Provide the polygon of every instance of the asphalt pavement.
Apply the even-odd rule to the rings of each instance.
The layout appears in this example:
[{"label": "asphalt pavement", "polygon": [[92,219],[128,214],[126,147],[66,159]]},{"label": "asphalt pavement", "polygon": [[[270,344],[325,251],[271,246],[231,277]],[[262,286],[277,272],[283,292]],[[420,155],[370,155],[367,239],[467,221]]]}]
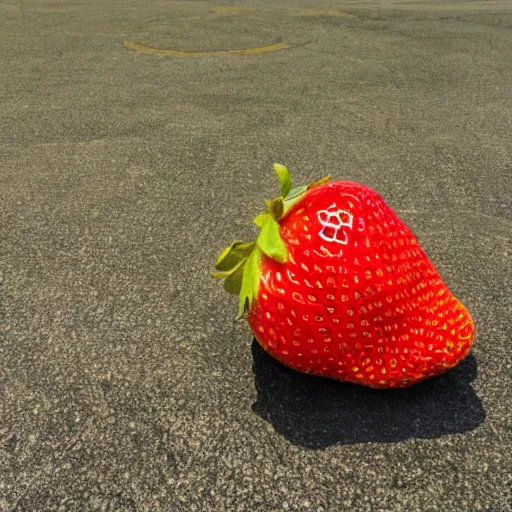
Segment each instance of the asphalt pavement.
[{"label": "asphalt pavement", "polygon": [[[239,2],[100,0],[0,0],[0,512],[72,511],[189,512],[195,511],[436,512],[512,512],[512,1],[321,1],[307,3],[288,0]],[[208,273],[219,251],[234,239],[252,239],[256,232],[251,220],[278,191],[271,163],[287,164],[299,185],[328,174],[362,183],[378,191],[415,233],[454,294],[469,308],[478,331],[471,355],[456,369],[407,390],[379,391],[298,374],[271,360],[255,343],[247,324],[235,321],[237,304]]]}]

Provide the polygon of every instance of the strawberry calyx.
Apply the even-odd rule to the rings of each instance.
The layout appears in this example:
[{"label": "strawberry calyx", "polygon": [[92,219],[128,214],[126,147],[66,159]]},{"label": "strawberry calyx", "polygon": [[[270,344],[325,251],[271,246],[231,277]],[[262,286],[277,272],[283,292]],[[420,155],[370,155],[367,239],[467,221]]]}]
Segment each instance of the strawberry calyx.
[{"label": "strawberry calyx", "polygon": [[300,186],[292,189],[292,182],[290,174],[287,168],[280,164],[274,164],[274,169],[277,173],[280,185],[280,195],[271,201],[267,200],[267,211],[254,217],[253,221],[260,230],[259,234],[255,242],[249,242],[235,241],[223,250],[217,259],[215,265],[216,271],[210,272],[215,278],[224,279],[224,288],[228,293],[239,296],[239,305],[237,319],[242,318],[244,314],[250,311],[258,295],[262,264],[264,256],[271,258],[280,263],[284,264],[288,259],[288,251],[281,237],[280,232],[279,220],[285,216],[295,204],[302,200],[308,190],[326,183],[331,177],[327,176],[307,186]]}]

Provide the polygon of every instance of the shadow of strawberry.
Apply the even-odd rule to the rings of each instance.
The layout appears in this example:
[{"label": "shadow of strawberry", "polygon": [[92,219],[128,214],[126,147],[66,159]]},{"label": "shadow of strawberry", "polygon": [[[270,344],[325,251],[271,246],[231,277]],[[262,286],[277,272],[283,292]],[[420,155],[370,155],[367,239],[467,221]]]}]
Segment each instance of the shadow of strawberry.
[{"label": "shadow of strawberry", "polygon": [[470,431],[482,424],[485,418],[485,412],[471,385],[477,374],[476,359],[471,355],[451,371],[405,389],[389,390],[378,390],[299,373],[286,367],[268,355],[254,340],[252,348],[255,383],[258,396],[253,408],[256,413],[273,425],[275,429],[292,443],[311,449],[321,449],[338,444],[351,444],[371,442],[383,442],[394,443],[413,438],[436,438],[444,435]]}]

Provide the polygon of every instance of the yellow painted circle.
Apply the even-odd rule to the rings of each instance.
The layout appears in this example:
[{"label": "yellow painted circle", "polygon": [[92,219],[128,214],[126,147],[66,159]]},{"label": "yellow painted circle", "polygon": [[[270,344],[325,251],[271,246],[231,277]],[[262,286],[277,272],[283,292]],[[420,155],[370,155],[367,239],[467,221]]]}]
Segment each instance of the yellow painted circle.
[{"label": "yellow painted circle", "polygon": [[347,15],[342,11],[337,9],[298,8],[286,10],[245,6],[214,6],[207,13],[189,12],[182,12],[180,17],[177,11],[176,16],[147,21],[143,26],[141,32],[125,42],[125,47],[143,54],[158,54],[177,57],[198,57],[206,55],[256,55],[283,50],[307,43],[304,34],[281,34],[284,19],[291,16],[298,18],[343,17]]},{"label": "yellow painted circle", "polygon": [[284,43],[279,43],[258,47],[241,49],[229,50],[207,51],[184,51],[150,47],[146,45],[136,43],[129,41],[125,41],[125,47],[135,50],[137,53],[152,54],[159,54],[180,57],[198,57],[206,55],[217,54],[246,55],[253,55],[262,54],[285,49],[292,47]]},{"label": "yellow painted circle", "polygon": [[131,40],[125,42],[125,46],[141,53],[161,54],[182,57],[193,57],[210,54],[231,54],[246,55],[262,53],[288,48],[290,46],[281,40],[278,26],[266,15],[255,13],[245,13],[241,15],[237,13],[220,13],[210,10],[207,14],[200,16],[180,16],[170,17],[147,21],[142,28],[142,32]]}]

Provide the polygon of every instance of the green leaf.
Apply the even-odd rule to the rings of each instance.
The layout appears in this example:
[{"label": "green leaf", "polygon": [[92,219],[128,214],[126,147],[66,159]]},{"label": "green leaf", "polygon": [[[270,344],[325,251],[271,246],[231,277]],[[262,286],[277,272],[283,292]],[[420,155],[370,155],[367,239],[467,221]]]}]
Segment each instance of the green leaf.
[{"label": "green leaf", "polygon": [[286,202],[297,197],[304,193],[307,189],[309,187],[305,186],[298,186],[300,187],[296,187],[290,191],[288,195],[285,198]]},{"label": "green leaf", "polygon": [[275,163],[273,166],[278,176],[280,184],[280,192],[282,197],[285,198],[291,190],[292,183],[290,174],[287,168],[280,164]]},{"label": "green leaf", "polygon": [[281,218],[284,212],[284,200],[282,196],[279,196],[279,197],[271,201],[270,205],[269,206],[269,211],[273,219],[278,220]]},{"label": "green leaf", "polygon": [[284,210],[283,214],[286,214],[292,207],[295,204],[301,200],[307,190],[307,186],[300,186],[292,189],[285,199],[284,204]]},{"label": "green leaf", "polygon": [[239,302],[238,319],[242,318],[245,312],[249,311],[258,295],[261,270],[262,254],[260,249],[256,247],[248,258],[244,266],[240,292],[239,297]]},{"label": "green leaf", "polygon": [[324,184],[330,180],[331,176],[332,175],[328,175],[314,182],[307,186],[307,189],[310,189]]},{"label": "green leaf", "polygon": [[280,234],[280,228],[278,222],[273,219],[269,219],[262,227],[256,243],[259,248],[269,257],[277,261],[282,263],[286,261],[288,257],[288,252]]},{"label": "green leaf", "polygon": [[307,186],[302,186],[292,189],[286,197],[284,203],[284,210],[283,215],[287,213],[293,206],[301,200],[306,192],[310,189],[321,185],[325,183],[330,179],[330,174],[318,180]]},{"label": "green leaf", "polygon": [[257,216],[253,221],[259,228],[263,228],[262,227],[268,220],[272,218],[270,214],[267,212],[268,213],[264,213]]},{"label": "green leaf", "polygon": [[215,264],[215,268],[218,270],[225,271],[232,269],[242,260],[248,257],[254,246],[254,242],[246,243],[240,241],[236,241],[221,252]]},{"label": "green leaf", "polygon": [[246,260],[244,260],[241,265],[236,268],[236,270],[227,277],[224,282],[224,288],[229,294],[236,295],[240,294],[243,275]]},{"label": "green leaf", "polygon": [[226,278],[227,278],[237,271],[245,262],[247,258],[242,258],[238,263],[228,270],[215,272],[213,271],[209,272],[213,277],[221,279]]}]

